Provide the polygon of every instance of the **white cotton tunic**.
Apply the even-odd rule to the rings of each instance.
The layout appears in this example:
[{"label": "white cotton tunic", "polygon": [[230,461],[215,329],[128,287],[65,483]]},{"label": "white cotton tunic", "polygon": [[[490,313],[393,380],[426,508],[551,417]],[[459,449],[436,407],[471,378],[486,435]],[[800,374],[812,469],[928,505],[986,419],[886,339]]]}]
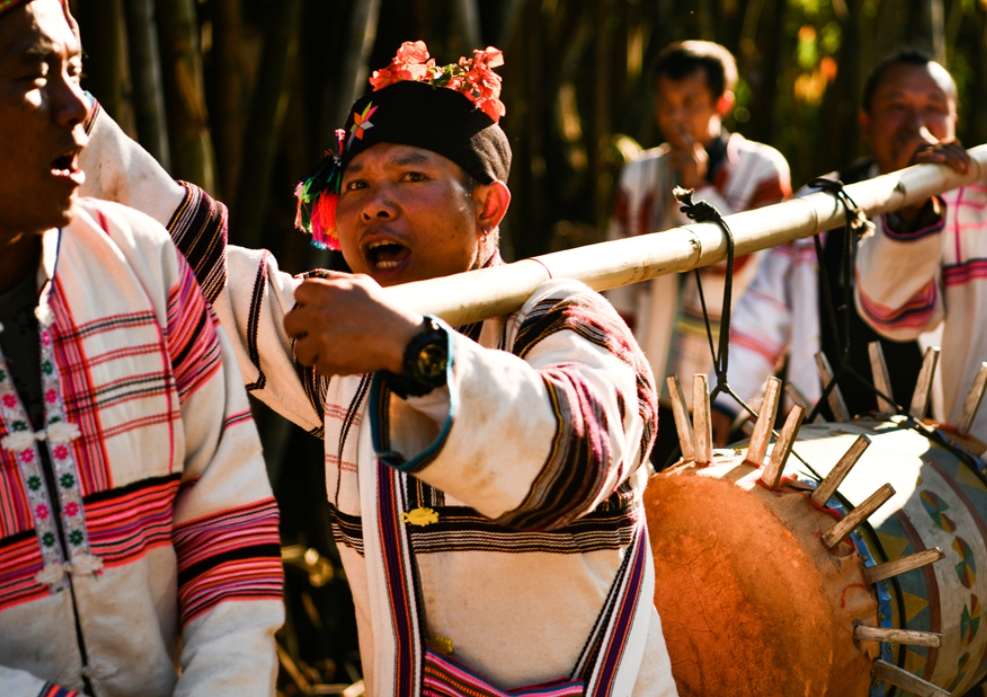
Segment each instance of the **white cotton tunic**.
[{"label": "white cotton tunic", "polygon": [[[325,441],[326,478],[335,535],[354,600],[368,695],[419,694],[424,651],[436,649],[504,691],[573,675],[609,594],[631,548],[642,550],[639,583],[623,597],[630,612],[625,625],[605,621],[598,630],[622,650],[600,695],[676,695],[659,619],[653,604],[653,575],[640,500],[648,477],[645,455],[654,438],[655,404],[651,372],[624,324],[606,301],[580,283],[560,280],[544,284],[519,312],[451,333],[449,382],[439,399],[399,400],[373,375],[327,379],[295,362],[282,320],[295,304],[293,293],[300,280],[280,272],[270,253],[225,246],[225,234],[215,240],[226,255],[198,254],[218,262],[195,265],[198,275],[223,280],[214,284],[216,312],[231,335],[249,390],[272,408]],[[181,213],[171,227],[180,246],[199,237],[181,229]],[[408,577],[388,576],[394,558],[405,564]],[[190,186],[186,207],[205,204],[201,193]],[[396,597],[391,591],[404,577],[410,589]],[[435,519],[425,525],[415,524],[425,508]],[[380,492],[392,485],[394,505]],[[399,550],[389,557],[388,545],[399,540]]]}]

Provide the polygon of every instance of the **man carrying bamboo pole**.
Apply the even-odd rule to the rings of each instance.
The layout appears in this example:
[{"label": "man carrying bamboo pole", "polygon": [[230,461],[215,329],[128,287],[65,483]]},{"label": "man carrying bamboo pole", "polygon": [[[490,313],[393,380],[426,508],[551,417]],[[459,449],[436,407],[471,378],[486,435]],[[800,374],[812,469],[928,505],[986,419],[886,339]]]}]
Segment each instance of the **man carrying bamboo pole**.
[{"label": "man carrying bamboo pole", "polygon": [[327,484],[334,531],[355,601],[365,677],[370,695],[452,694],[452,688],[473,694],[520,694],[525,687],[565,695],[674,695],[676,691],[653,599],[653,579],[641,500],[656,422],[653,378],[644,356],[611,306],[579,282],[549,280],[515,314],[456,329],[384,302],[380,288],[499,264],[498,228],[509,203],[510,146],[500,126],[500,51],[490,48],[452,65],[436,66],[421,43],[404,45],[388,68],[373,75],[374,92],[356,101],[333,154],[299,188],[299,222],[318,242],[339,248],[356,275],[316,271],[305,281],[279,272],[271,254],[225,245],[225,211],[192,185],[178,186],[107,118],[97,121],[93,136],[102,153],[87,166],[100,171],[98,187],[167,221],[213,300],[222,322],[235,337],[248,388],[275,410],[325,440]]},{"label": "man carrying bamboo pole", "polygon": [[[943,325],[941,360],[946,423],[987,442],[987,410],[981,409],[973,419],[987,373],[983,365],[987,359],[987,210],[987,182],[983,180],[878,218],[875,232],[861,240],[857,258],[856,308],[865,322],[883,336],[899,341],[910,341],[924,331]],[[916,93],[896,97],[896,108],[876,111],[864,125],[865,132],[891,131],[900,135],[884,150],[873,153],[898,166],[923,162],[940,162],[964,173],[969,168],[970,158],[954,137],[956,118],[956,90],[944,69],[931,61],[927,66],[897,65],[897,73],[940,85],[944,94],[923,104],[910,103],[903,109],[899,104]],[[875,103],[890,96],[878,91]]]},{"label": "man carrying bamboo pole", "polygon": [[[882,337],[868,326],[867,315],[857,312],[847,296],[844,266],[847,230],[837,229],[822,235],[823,261],[818,261],[812,238],[777,246],[769,252],[748,289],[736,304],[731,335],[730,384],[745,401],[760,393],[764,381],[774,373],[780,360],[788,356],[788,379],[810,403],[820,399],[822,387],[814,355],[822,350],[834,365],[840,358],[849,339],[848,365],[869,380],[872,369],[867,344],[879,340],[890,371],[892,397],[905,404],[914,390],[922,361],[917,331],[899,332]],[[924,53],[905,48],[887,57],[874,69],[866,82],[860,120],[862,134],[873,155],[829,176],[849,184],[900,169],[918,162],[944,161],[959,169],[968,161],[966,153],[955,140],[956,88],[948,72]],[[850,416],[871,411],[879,406],[875,395],[847,375],[838,382]],[[739,408],[728,395],[720,395],[713,406],[714,441],[725,445],[733,418]],[[909,213],[889,214],[895,218]],[[850,313],[845,324],[843,312]],[[920,337],[927,345],[932,339]],[[849,325],[849,338],[843,335]]]},{"label": "man carrying bamboo pole", "polygon": [[79,85],[83,59],[74,20],[60,0],[0,1],[0,344],[0,694],[4,697],[273,696],[277,661],[273,635],[284,618],[277,512],[233,353],[188,266],[161,225],[142,214],[113,203],[76,199],[84,175],[78,158],[85,145],[88,102]]},{"label": "man carrying bamboo pole", "polygon": [[[776,149],[726,132],[721,123],[733,108],[737,69],[733,56],[721,45],[704,41],[685,41],[664,48],[657,65],[655,117],[665,143],[624,167],[616,194],[608,237],[616,239],[666,230],[689,222],[671,193],[675,185],[696,190],[696,200],[706,200],[725,215],[779,202],[791,193],[789,166]],[[694,373],[709,373],[712,365],[702,305],[695,276],[666,275],[650,281],[609,291],[607,296],[633,329],[658,379],[673,373],[689,380]],[[699,270],[708,313],[714,333],[718,331],[726,267],[720,264]],[[755,274],[760,254],[738,258],[735,265],[734,298]],[[677,444],[673,428],[660,431],[653,456],[655,463],[662,466]],[[662,387],[661,419],[669,424],[673,420],[666,388]]]}]

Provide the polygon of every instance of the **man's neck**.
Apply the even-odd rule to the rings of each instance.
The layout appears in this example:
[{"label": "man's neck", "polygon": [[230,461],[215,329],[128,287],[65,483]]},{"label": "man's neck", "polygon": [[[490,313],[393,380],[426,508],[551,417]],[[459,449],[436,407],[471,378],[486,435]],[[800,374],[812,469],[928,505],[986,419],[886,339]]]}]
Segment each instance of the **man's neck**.
[{"label": "man's neck", "polygon": [[15,286],[28,275],[36,272],[40,260],[42,249],[42,236],[38,234],[24,233],[16,233],[8,237],[0,233],[0,292],[4,292]]}]

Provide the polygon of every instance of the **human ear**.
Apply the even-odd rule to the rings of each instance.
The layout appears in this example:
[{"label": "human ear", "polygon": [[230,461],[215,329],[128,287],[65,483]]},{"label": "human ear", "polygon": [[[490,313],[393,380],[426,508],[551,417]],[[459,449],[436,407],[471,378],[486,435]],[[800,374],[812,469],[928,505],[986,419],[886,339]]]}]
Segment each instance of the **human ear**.
[{"label": "human ear", "polygon": [[721,95],[717,102],[716,108],[717,112],[721,118],[726,118],[734,107],[736,99],[734,93],[728,90]]},{"label": "human ear", "polygon": [[495,179],[492,183],[478,186],[474,190],[475,200],[478,204],[477,224],[479,229],[488,231],[497,227],[504,217],[511,201],[511,193],[504,182]]}]

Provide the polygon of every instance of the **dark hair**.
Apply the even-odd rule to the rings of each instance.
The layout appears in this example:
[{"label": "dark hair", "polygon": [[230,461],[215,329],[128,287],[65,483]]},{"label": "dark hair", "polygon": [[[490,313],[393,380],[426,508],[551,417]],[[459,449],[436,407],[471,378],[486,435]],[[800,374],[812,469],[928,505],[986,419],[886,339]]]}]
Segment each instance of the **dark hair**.
[{"label": "dark hair", "polygon": [[663,75],[674,81],[679,81],[693,74],[699,69],[703,69],[706,77],[706,83],[714,99],[718,99],[727,91],[733,91],[737,81],[737,69],[735,59],[726,48],[718,44],[706,41],[691,40],[671,44],[662,50],[658,58],[656,69],[656,79]]},{"label": "dark hair", "polygon": [[[863,94],[863,108],[865,112],[870,113],[874,95],[879,87],[882,79],[887,71],[891,68],[898,65],[906,65],[923,67],[932,64],[938,65],[931,55],[923,50],[906,46],[883,58],[872,71],[866,81]],[[957,93],[955,83],[950,74],[947,95],[955,100]]]}]

